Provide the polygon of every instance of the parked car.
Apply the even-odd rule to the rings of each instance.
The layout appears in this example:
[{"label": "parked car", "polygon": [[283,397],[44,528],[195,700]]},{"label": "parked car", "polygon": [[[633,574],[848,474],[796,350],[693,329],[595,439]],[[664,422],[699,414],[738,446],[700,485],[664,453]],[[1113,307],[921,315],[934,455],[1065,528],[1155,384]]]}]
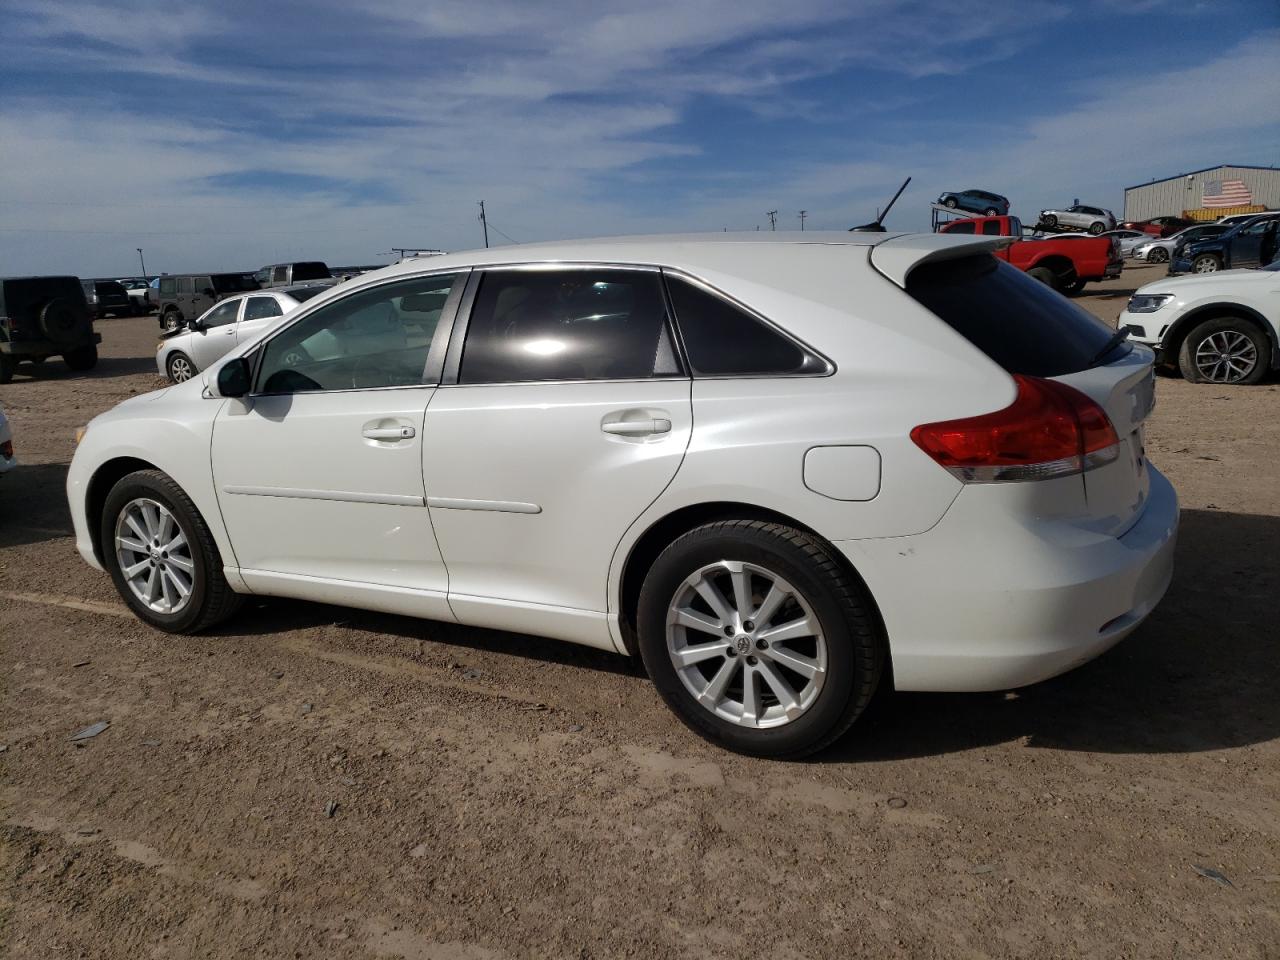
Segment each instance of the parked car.
[{"label": "parked car", "polygon": [[126,278],[118,281],[131,299],[135,314],[144,315],[149,312],[151,305],[148,297],[149,283],[144,279]]},{"label": "parked car", "polygon": [[942,193],[936,202],[950,209],[956,209],[989,216],[1007,215],[1011,204],[1006,197],[986,191],[974,189],[963,190],[963,191]]},{"label": "parked car", "polygon": [[[70,467],[67,487],[78,549],[143,621],[169,633],[196,633],[232,615],[244,594],[286,596],[547,636],[641,657],[661,696],[690,728],[727,748],[775,758],[808,754],[840,737],[889,677],[897,690],[1003,691],[1072,669],[1129,635],[1152,610],[1169,584],[1178,513],[1175,491],[1143,454],[1143,426],[1153,402],[1152,354],[991,255],[1002,238],[845,233],[763,233],[544,243],[413,261],[350,281],[307,303],[191,381],[116,406],[87,425]],[[434,325],[404,324],[405,299],[418,309],[444,302]],[[324,333],[333,349],[297,363],[300,350]]]},{"label": "parked car", "polygon": [[1272,210],[1263,210],[1250,213],[1234,214],[1221,217],[1215,222],[1221,224],[1232,226],[1238,225],[1260,215],[1279,212]]},{"label": "parked car", "polygon": [[9,472],[16,467],[17,463],[14,447],[11,427],[4,413],[3,408],[0,408],[0,477]]},{"label": "parked car", "polygon": [[1102,234],[1074,233],[1045,234],[1042,238],[1055,237],[1059,239],[1072,238],[1088,239],[1093,238],[1114,239],[1117,243],[1120,256],[1126,258],[1132,256],[1134,249],[1140,244],[1148,242],[1153,239],[1151,235],[1140,231],[1119,228]]},{"label": "parked car", "polygon": [[18,361],[40,363],[52,356],[60,355],[71,369],[81,371],[93,368],[97,362],[97,344],[102,338],[93,330],[93,319],[80,279],[71,276],[0,278],[0,383],[10,383]]},{"label": "parked car", "polygon": [[1201,224],[1186,229],[1163,239],[1159,239],[1148,237],[1134,248],[1133,255],[1135,259],[1153,263],[1168,263],[1172,257],[1174,250],[1196,240],[1217,237],[1231,228],[1222,224]]},{"label": "parked car", "polygon": [[1280,226],[1280,213],[1269,213],[1256,216],[1214,237],[1204,238],[1175,246],[1169,269],[1171,275],[1190,272],[1208,273],[1229,269],[1256,267],[1269,264],[1277,256],[1277,230]]},{"label": "parked car", "polygon": [[1164,238],[1192,226],[1197,225],[1200,221],[1178,216],[1161,216],[1142,221],[1121,223],[1121,227],[1134,229],[1158,238]]},{"label": "parked car", "polygon": [[94,280],[85,280],[81,282],[86,301],[94,317],[103,318],[110,316],[132,316],[136,309],[133,301],[124,287],[116,281]]},{"label": "parked car", "polygon": [[951,235],[971,234],[1015,238],[1013,242],[993,251],[994,255],[1027,272],[1029,276],[1061,292],[1071,294],[1080,292],[1087,282],[1113,278],[1120,275],[1123,265],[1118,241],[1103,237],[1062,235],[1050,236],[1039,239],[1022,239],[1023,229],[1017,217],[976,217],[951,222],[940,228],[939,232]]},{"label": "parked car", "polygon": [[1129,331],[1131,339],[1155,348],[1159,362],[1177,366],[1186,380],[1194,382],[1257,384],[1280,365],[1280,260],[1260,270],[1239,269],[1161,280],[1145,285],[1133,294],[1117,323]]},{"label": "parked car", "polygon": [[215,362],[236,345],[247,341],[278,322],[280,318],[327,288],[322,286],[304,286],[284,289],[229,296],[185,326],[164,334],[157,347],[157,370],[172,382],[178,383],[186,381]]},{"label": "parked car", "polygon": [[269,265],[262,268],[254,274],[254,278],[261,288],[287,287],[299,285],[305,282],[309,284],[323,283],[329,285],[337,282],[327,265],[320,261],[308,261]]},{"label": "parked car", "polygon": [[1041,210],[1037,226],[1049,230],[1065,228],[1077,228],[1096,235],[1115,228],[1116,220],[1112,211],[1097,207],[1077,204],[1062,210]]},{"label": "parked car", "polygon": [[157,291],[158,321],[163,330],[175,330],[188,320],[200,316],[220,300],[237,293],[254,291],[260,287],[251,275],[241,273],[167,274],[158,279]]}]

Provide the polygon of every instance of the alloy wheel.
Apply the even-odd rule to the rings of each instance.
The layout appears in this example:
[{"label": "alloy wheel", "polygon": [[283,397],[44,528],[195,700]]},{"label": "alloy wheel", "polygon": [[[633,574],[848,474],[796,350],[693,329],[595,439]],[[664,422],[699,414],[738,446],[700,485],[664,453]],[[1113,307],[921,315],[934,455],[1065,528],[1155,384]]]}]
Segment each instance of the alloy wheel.
[{"label": "alloy wheel", "polygon": [[668,608],[666,636],[668,654],[683,685],[700,705],[722,719],[749,728],[779,727],[798,719],[816,702],[827,676],[827,642],[818,619],[800,592],[778,574],[755,564],[724,560],[699,568],[679,586]]},{"label": "alloy wheel", "polygon": [[1194,272],[1199,273],[1205,273],[1216,272],[1218,269],[1218,262],[1212,257],[1204,257],[1195,261],[1193,265]]},{"label": "alloy wheel", "polygon": [[1198,371],[1210,382],[1235,383],[1244,379],[1255,369],[1258,360],[1257,349],[1251,339],[1241,332],[1227,329],[1215,332],[1206,337],[1196,346],[1195,363]]},{"label": "alloy wheel", "polygon": [[170,359],[169,364],[169,372],[171,380],[176,383],[184,382],[190,379],[194,374],[194,370],[190,361],[185,356],[177,355]]},{"label": "alloy wheel", "polygon": [[195,565],[189,541],[171,511],[157,500],[140,498],[128,502],[118,515],[115,532],[116,559],[124,580],[135,597],[152,611],[170,615],[180,613],[190,601],[195,581]]}]

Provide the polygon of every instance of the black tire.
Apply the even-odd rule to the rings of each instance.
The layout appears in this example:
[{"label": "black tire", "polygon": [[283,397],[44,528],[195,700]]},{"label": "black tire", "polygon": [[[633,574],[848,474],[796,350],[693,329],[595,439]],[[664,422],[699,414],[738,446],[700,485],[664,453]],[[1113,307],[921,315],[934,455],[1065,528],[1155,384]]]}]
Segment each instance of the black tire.
[{"label": "black tire", "polygon": [[1042,222],[1044,226],[1050,229],[1056,228],[1058,224],[1058,218],[1053,214],[1043,216]]},{"label": "black tire", "polygon": [[984,215],[990,217],[999,216],[999,211],[994,208],[989,208],[984,211]]},{"label": "black tire", "polygon": [[1053,289],[1057,290],[1059,285],[1057,276],[1050,270],[1046,267],[1033,267],[1027,271],[1027,276],[1040,282]]},{"label": "black tire", "polygon": [[1222,269],[1222,263],[1219,257],[1214,254],[1203,254],[1196,257],[1192,264],[1191,272],[1196,273],[1207,273],[1216,272]]},{"label": "black tire", "polygon": [[54,297],[42,306],[38,314],[39,327],[47,339],[60,346],[73,343],[83,335],[82,324],[82,314],[73,308],[70,302],[60,297]]},{"label": "black tire", "polygon": [[[1206,321],[1193,328],[1183,340],[1178,353],[1179,370],[1188,382],[1253,385],[1262,381],[1271,367],[1271,345],[1267,335],[1254,324],[1240,318],[1223,317]],[[1253,366],[1241,375],[1230,366],[1216,365],[1206,361],[1201,354],[1201,346],[1216,334],[1226,336],[1224,342],[1238,341],[1235,335],[1243,336],[1252,347]],[[1214,375],[1216,366],[1223,375]]]},{"label": "black tire", "polygon": [[16,364],[12,357],[8,354],[4,353],[0,353],[0,384],[6,384],[12,381]]},{"label": "black tire", "polygon": [[[638,644],[646,670],[663,699],[688,727],[711,742],[740,753],[771,758],[798,758],[821,749],[839,738],[866,708],[878,686],[886,662],[886,646],[876,612],[862,585],[839,564],[831,547],[811,535],[780,524],[749,520],[728,520],[703,525],[678,538],[660,554],[646,575],[638,603]],[[679,677],[667,648],[667,609],[691,573],[724,560],[750,563],[781,576],[803,597],[827,640],[827,670],[817,696],[799,716],[776,727],[757,728],[740,725],[701,706]]]},{"label": "black tire", "polygon": [[1157,247],[1150,250],[1146,258],[1148,263],[1153,263],[1157,264],[1169,262],[1170,257],[1169,253],[1164,247]]},{"label": "black tire", "polygon": [[86,371],[95,367],[98,361],[98,353],[96,345],[85,346],[64,352],[63,358],[69,368],[75,371]]},{"label": "black tire", "polygon": [[181,326],[182,320],[182,314],[176,309],[171,308],[165,310],[162,314],[160,320],[160,325],[164,330],[169,331],[176,330]]},{"label": "black tire", "polygon": [[958,200],[954,197],[948,197],[943,203],[943,205],[950,209],[956,209],[958,205]]},{"label": "black tire", "polygon": [[1088,227],[1087,232],[1092,235],[1096,236],[1102,234],[1106,229],[1105,223],[1099,222],[1094,222]]},{"label": "black tire", "polygon": [[[193,361],[186,355],[179,351],[174,351],[166,361],[166,373],[170,381],[174,383],[181,383],[187,381],[198,372]],[[185,361],[186,367],[184,374],[182,365]]]},{"label": "black tire", "polygon": [[[234,614],[244,599],[232,591],[223,574],[223,565],[216,543],[191,499],[167,474],[158,470],[141,470],[127,475],[118,481],[107,495],[100,524],[103,559],[120,596],[141,620],[165,632],[177,634],[192,634],[211,627]],[[161,503],[172,514],[188,543],[194,567],[190,599],[176,614],[168,614],[152,610],[135,595],[125,579],[115,547],[117,520],[127,505],[140,497]]]},{"label": "black tire", "polygon": [[1069,296],[1079,295],[1085,288],[1086,284],[1085,280],[1078,279],[1062,287],[1062,292]]}]

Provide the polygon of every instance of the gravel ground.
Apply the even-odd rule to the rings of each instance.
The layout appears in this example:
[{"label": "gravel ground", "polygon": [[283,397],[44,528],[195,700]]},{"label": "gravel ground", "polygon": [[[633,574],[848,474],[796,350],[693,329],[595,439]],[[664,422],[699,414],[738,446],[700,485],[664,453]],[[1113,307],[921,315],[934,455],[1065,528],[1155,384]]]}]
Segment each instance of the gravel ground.
[{"label": "gravel ground", "polygon": [[[1162,378],[1149,434],[1149,456],[1177,485],[1184,509],[1176,578],[1166,599],[1140,631],[1106,656],[1064,677],[1010,694],[885,696],[842,742],[808,763],[769,763],[722,753],[690,735],[659,703],[639,667],[626,659],[551,641],[303,603],[257,601],[217,632],[188,639],[156,634],[125,613],[107,577],[87,568],[74,552],[63,488],[75,427],[126,396],[156,388],[154,319],[103,321],[103,363],[86,377],[52,360],[0,389],[23,466],[0,484],[0,947],[12,958],[339,957],[343,958],[676,957],[1274,957],[1280,940],[1280,636],[1274,616],[1280,570],[1280,387],[1202,387]],[[1112,322],[1131,290],[1162,271],[1136,267],[1079,301]],[[110,728],[78,745],[68,737],[99,720]]]}]

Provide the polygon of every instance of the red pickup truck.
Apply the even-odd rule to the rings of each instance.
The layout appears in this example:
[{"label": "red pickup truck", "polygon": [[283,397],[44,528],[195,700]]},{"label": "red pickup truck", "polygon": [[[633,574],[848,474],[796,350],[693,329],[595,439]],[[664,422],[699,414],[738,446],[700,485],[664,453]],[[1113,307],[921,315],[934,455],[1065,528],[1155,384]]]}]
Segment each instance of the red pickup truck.
[{"label": "red pickup truck", "polygon": [[994,216],[953,220],[940,227],[939,232],[1012,237],[1013,242],[993,254],[1057,290],[1068,294],[1081,292],[1086,282],[1113,278],[1120,275],[1123,263],[1118,242],[1110,238],[1086,236],[1058,236],[1041,239],[1023,239],[1021,222],[1015,216]]}]

